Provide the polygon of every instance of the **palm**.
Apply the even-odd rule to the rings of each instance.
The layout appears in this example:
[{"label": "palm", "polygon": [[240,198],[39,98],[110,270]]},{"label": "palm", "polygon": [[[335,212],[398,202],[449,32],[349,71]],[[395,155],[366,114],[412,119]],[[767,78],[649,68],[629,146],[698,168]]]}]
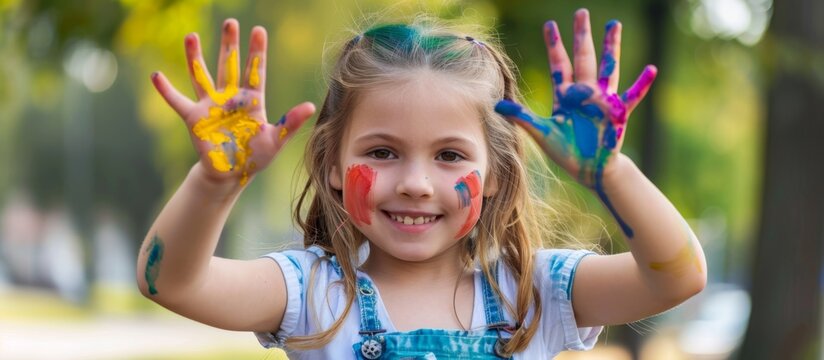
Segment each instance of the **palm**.
[{"label": "palm", "polygon": [[656,71],[654,67],[648,66],[634,85],[622,95],[617,95],[619,57],[620,53],[620,23],[613,21],[608,24],[604,44],[603,57],[600,68],[596,72],[596,63],[587,11],[576,12],[575,27],[575,69],[573,74],[572,65],[560,40],[557,25],[549,21],[545,27],[545,39],[547,44],[554,87],[554,100],[553,113],[550,118],[543,118],[526,112],[518,105],[504,100],[495,108],[499,112],[514,119],[516,123],[525,128],[554,161],[587,186],[597,187],[603,173],[609,167],[612,156],[620,151],[628,115],[646,93],[655,77]]},{"label": "palm", "polygon": [[276,124],[268,124],[264,105],[266,36],[264,28],[256,27],[252,32],[246,68],[241,79],[238,50],[238,23],[231,19],[225,22],[218,64],[216,87],[203,61],[197,34],[189,34],[185,40],[186,53],[191,77],[198,100],[194,102],[182,95],[158,72],[153,77],[154,83],[159,92],[184,120],[201,161],[210,176],[220,180],[239,179],[241,185],[245,185],[250,176],[268,165],[291,134],[297,128],[311,115],[315,108],[306,102],[294,108]]}]

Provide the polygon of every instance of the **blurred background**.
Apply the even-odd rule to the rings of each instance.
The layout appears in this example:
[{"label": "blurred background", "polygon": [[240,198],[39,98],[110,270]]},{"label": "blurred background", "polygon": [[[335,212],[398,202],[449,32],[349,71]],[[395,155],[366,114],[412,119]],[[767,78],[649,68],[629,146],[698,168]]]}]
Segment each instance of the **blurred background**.
[{"label": "blurred background", "polygon": [[[626,326],[608,327],[593,352],[561,354],[562,359],[821,359],[822,242],[824,238],[824,124],[820,109],[824,101],[824,5],[820,0],[664,0],[590,1],[505,0],[470,1],[324,0],[241,1],[107,0],[49,1],[0,0],[0,163],[5,164],[0,171],[0,359],[282,359],[281,353],[261,349],[252,335],[214,329],[180,317],[147,301],[137,291],[134,271],[138,247],[153,219],[196,160],[183,124],[150,85],[149,74],[160,69],[184,92],[192,96],[186,72],[182,38],[191,31],[200,33],[208,66],[214,68],[222,19],[233,16],[241,21],[243,55],[252,25],[265,25],[270,35],[267,102],[271,120],[303,99],[320,103],[325,90],[323,75],[336,47],[376,13],[391,18],[424,10],[444,18],[494,27],[520,69],[522,85],[531,108],[546,115],[552,104],[541,26],[549,18],[557,20],[569,47],[574,9],[585,6],[591,10],[596,45],[603,40],[603,24],[614,17],[624,23],[621,75],[624,90],[647,63],[657,64],[660,73],[651,93],[632,118],[624,150],[685,215],[700,239],[708,259],[710,283],[704,292],[670,312]],[[243,194],[219,243],[219,256],[253,258],[299,238],[291,222],[291,205],[303,177],[300,161],[308,126]],[[580,235],[611,253],[627,250],[618,231],[594,196],[569,182],[562,193],[584,212],[602,218],[607,230],[582,216]]]}]

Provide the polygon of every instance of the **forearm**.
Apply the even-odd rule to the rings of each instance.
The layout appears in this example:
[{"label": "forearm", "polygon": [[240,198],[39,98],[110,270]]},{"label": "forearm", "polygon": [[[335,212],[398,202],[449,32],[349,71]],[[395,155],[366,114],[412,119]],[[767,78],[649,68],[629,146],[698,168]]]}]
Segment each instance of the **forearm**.
[{"label": "forearm", "polygon": [[659,294],[665,299],[683,300],[701,290],[706,282],[706,263],[700,243],[684,219],[671,203],[660,191],[635,165],[628,157],[620,154],[612,161],[616,162],[610,172],[604,174],[603,180],[602,195],[612,206],[616,214],[631,231],[632,235],[626,239],[643,280],[655,294]]},{"label": "forearm", "polygon": [[147,234],[140,249],[137,261],[137,277],[138,285],[142,293],[159,302],[175,301],[180,294],[185,294],[200,285],[204,279],[224,225],[232,207],[240,193],[241,187],[236,183],[211,181],[205,174],[199,162],[191,170],[182,184],[162,210]]}]

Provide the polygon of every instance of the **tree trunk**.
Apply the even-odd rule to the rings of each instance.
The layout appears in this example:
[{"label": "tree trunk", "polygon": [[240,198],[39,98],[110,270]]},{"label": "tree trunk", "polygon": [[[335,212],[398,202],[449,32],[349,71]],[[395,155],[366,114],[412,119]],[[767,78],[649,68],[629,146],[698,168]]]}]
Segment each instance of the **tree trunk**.
[{"label": "tree trunk", "polygon": [[773,45],[769,52],[774,58],[768,86],[764,179],[760,228],[755,250],[751,281],[752,311],[745,339],[740,352],[739,359],[820,359],[820,319],[822,247],[824,240],[824,147],[822,140],[824,121],[821,110],[824,103],[824,84],[815,76],[813,69],[822,67],[818,54],[824,49],[824,31],[820,19],[824,12],[824,3],[819,0],[783,0],[774,2],[775,9],[768,43]]}]

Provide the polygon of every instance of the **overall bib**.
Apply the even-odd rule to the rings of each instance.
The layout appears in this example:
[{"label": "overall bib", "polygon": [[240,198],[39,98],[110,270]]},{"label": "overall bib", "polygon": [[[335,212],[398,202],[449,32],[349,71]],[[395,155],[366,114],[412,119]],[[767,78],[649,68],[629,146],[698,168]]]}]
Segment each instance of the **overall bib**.
[{"label": "overall bib", "polygon": [[360,312],[360,329],[361,341],[352,346],[357,359],[480,359],[507,359],[499,355],[508,339],[501,336],[511,327],[503,318],[500,301],[492,289],[486,277],[482,275],[483,306],[487,325],[485,330],[475,331],[446,330],[438,329],[420,329],[415,331],[386,333],[378,319],[376,307],[377,297],[373,284],[369,279],[359,276],[357,293]]}]

